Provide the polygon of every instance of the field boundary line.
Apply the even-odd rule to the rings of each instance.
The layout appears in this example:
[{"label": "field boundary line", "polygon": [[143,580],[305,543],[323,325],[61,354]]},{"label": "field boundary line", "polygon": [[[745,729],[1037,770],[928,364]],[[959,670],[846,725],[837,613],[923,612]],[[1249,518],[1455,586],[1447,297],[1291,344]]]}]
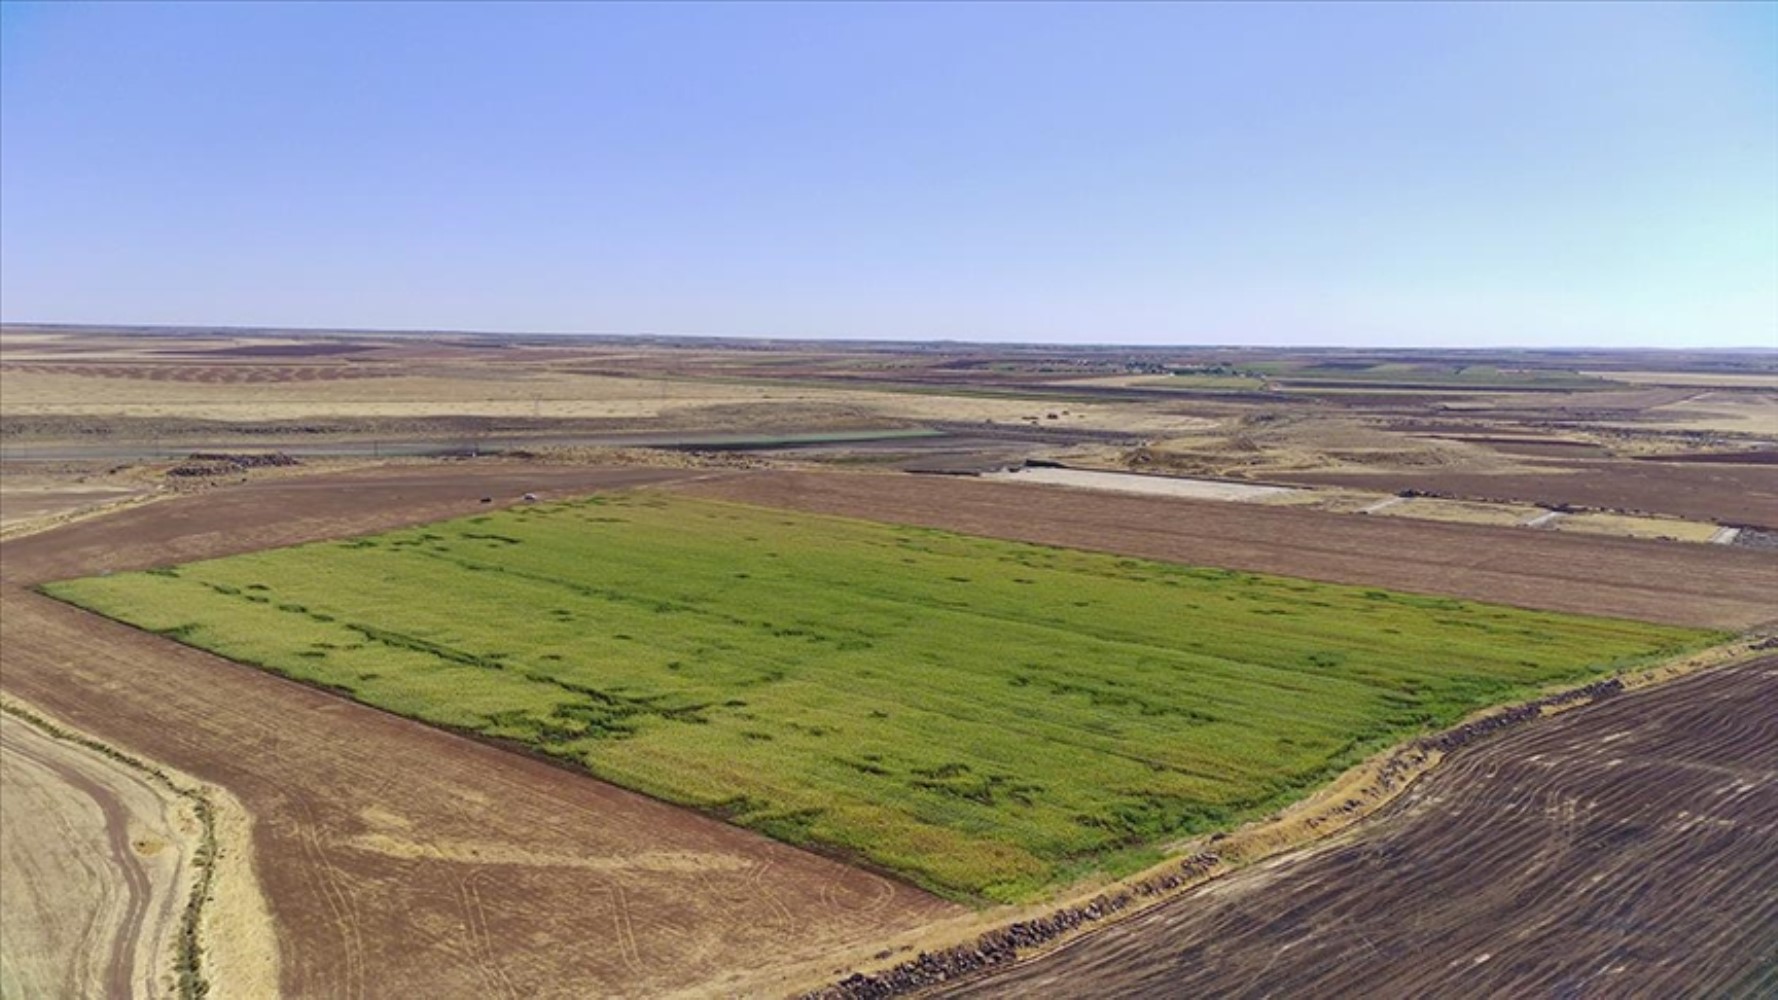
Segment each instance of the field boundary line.
[{"label": "field boundary line", "polygon": [[1008,912],[984,926],[980,915],[926,929],[878,949],[870,958],[851,961],[852,973],[794,993],[800,1000],[883,1000],[893,997],[930,995],[936,989],[1021,965],[1092,939],[1096,933],[1254,865],[1313,853],[1331,846],[1388,806],[1450,755],[1496,734],[1629,692],[1657,686],[1706,670],[1724,668],[1769,654],[1778,640],[1759,631],[1671,659],[1584,682],[1549,688],[1532,698],[1478,710],[1446,730],[1419,736],[1377,753],[1271,817],[1244,824],[1235,830],[1171,845],[1168,859],[1143,871],[1108,884],[1084,888],[1062,898]]},{"label": "field boundary line", "polygon": [[172,491],[155,491],[120,498],[78,511],[48,515],[19,522],[5,529],[0,529],[0,541],[11,541],[58,529],[68,525],[109,515],[127,509],[161,501],[182,495]]},{"label": "field boundary line", "polygon": [[179,923],[172,969],[179,1000],[202,1000],[216,988],[212,970],[207,972],[202,934],[207,904],[213,897],[219,853],[217,809],[213,796],[216,790],[203,783],[151,763],[86,734],[10,696],[0,695],[0,711],[54,740],[77,746],[135,771],[187,803],[201,830],[198,843],[192,854],[193,871]]}]

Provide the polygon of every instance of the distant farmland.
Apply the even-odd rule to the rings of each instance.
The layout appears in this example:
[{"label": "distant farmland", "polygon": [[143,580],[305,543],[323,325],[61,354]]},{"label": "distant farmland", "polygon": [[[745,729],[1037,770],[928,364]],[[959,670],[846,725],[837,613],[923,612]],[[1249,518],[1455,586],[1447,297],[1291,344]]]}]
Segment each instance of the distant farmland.
[{"label": "distant farmland", "polygon": [[1520,693],[1711,642],[1714,633],[1251,575],[716,502],[638,494],[538,505],[343,542],[324,542],[159,570],[48,585],[47,593],[155,632],[422,720],[516,742],[661,798],[695,806],[784,839],[861,858],[958,899],[1022,900],[1090,871],[1126,872],[1156,858],[1160,844],[1274,809],[1372,750]]}]

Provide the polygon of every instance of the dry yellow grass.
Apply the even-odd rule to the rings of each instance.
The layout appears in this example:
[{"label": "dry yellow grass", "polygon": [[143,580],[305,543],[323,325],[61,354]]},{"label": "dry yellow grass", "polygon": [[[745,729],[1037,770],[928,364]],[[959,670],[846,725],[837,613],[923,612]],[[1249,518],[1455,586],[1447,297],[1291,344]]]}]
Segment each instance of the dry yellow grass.
[{"label": "dry yellow grass", "polygon": [[1728,392],[1704,392],[1682,402],[1656,407],[1649,412],[1659,418],[1658,428],[1667,429],[1715,431],[1763,435],[1778,435],[1778,393]]},{"label": "dry yellow grass", "polygon": [[1707,373],[1644,371],[1614,371],[1610,372],[1583,372],[1582,374],[1595,376],[1613,381],[1634,384],[1648,384],[1673,386],[1778,388],[1778,372],[1756,373]]},{"label": "dry yellow grass", "polygon": [[1505,526],[1520,524],[1543,513],[1538,506],[1451,500],[1431,498],[1410,498],[1375,511],[1376,516],[1399,517],[1448,522]]},{"label": "dry yellow grass", "polygon": [[[11,807],[0,813],[5,827],[0,862],[9,889],[7,918],[0,927],[0,995],[112,994],[127,983],[128,996],[178,996],[179,937],[189,895],[197,888],[203,825],[183,790],[198,789],[209,806],[214,842],[213,870],[197,929],[204,980],[227,996],[266,997],[277,995],[279,953],[271,919],[251,865],[251,820],[233,796],[160,765],[123,758],[36,709],[8,699],[0,716],[0,784]],[[131,935],[117,951],[102,935]],[[139,925],[126,916],[136,906]]]},{"label": "dry yellow grass", "polygon": [[1272,495],[1258,501],[1271,506],[1297,506],[1338,513],[1357,513],[1389,498],[1388,494],[1331,488],[1323,489],[1317,488]]},{"label": "dry yellow grass", "polygon": [[0,372],[0,416],[96,416],[197,419],[244,422],[340,418],[386,419],[445,416],[650,420],[684,424],[701,409],[717,406],[840,406],[890,422],[993,422],[1118,431],[1139,434],[1183,433],[1214,426],[1214,420],[1163,412],[1138,404],[1062,404],[1046,401],[886,392],[868,389],[812,388],[587,375],[531,367],[421,365],[413,375],[258,383],[212,383],[95,376],[23,369]]},{"label": "dry yellow grass", "polygon": [[1718,529],[1718,525],[1676,519],[1644,517],[1596,512],[1588,512],[1559,518],[1549,526],[1559,531],[1646,538],[1665,538],[1693,542],[1708,542]]}]

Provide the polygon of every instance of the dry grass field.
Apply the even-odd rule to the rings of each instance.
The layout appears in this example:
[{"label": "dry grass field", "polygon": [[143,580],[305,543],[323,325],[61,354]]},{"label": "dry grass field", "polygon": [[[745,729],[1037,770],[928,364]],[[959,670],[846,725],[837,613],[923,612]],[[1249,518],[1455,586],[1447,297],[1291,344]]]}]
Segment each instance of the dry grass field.
[{"label": "dry grass field", "polygon": [[0,993],[8,997],[169,995],[175,992],[178,940],[193,856],[200,844],[198,824],[183,801],[132,769],[92,751],[53,737],[11,714],[0,715],[0,833],[0,881],[5,882],[6,918],[0,921]]}]

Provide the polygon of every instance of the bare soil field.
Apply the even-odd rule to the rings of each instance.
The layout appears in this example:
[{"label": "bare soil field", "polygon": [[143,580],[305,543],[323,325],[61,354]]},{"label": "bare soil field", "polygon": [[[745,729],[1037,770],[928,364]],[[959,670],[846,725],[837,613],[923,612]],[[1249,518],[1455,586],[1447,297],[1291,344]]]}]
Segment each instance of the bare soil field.
[{"label": "bare soil field", "polygon": [[290,365],[242,364],[212,365],[170,362],[145,364],[83,364],[17,363],[0,365],[0,372],[18,375],[62,375],[101,379],[130,379],[154,382],[174,382],[216,385],[250,384],[255,385],[393,376],[396,371],[363,366],[331,365]]},{"label": "bare soil field", "polygon": [[1351,472],[1278,473],[1277,478],[1305,485],[1337,486],[1393,492],[1407,489],[1450,494],[1468,498],[1574,505],[1708,520],[1730,524],[1778,527],[1778,466],[1695,464],[1632,461],[1600,462],[1574,460],[1543,464],[1538,472],[1491,473],[1449,468]]},{"label": "bare soil field", "polygon": [[951,477],[888,474],[764,471],[676,484],[671,487],[699,495],[1187,563],[1461,597],[1552,610],[1628,617],[1675,624],[1741,628],[1778,617],[1770,596],[1778,590],[1778,562],[1756,551],[1389,518],[1357,517],[1291,507],[1121,495]]},{"label": "bare soil field", "polygon": [[1352,837],[1250,869],[994,976],[943,991],[950,996],[1116,995],[1121,996],[1528,996],[1759,996],[1778,990],[1778,745],[1778,658],[1768,658],[1629,693],[1462,750]]},{"label": "bare soil field", "polygon": [[1503,526],[1522,524],[1542,513],[1540,508],[1507,504],[1485,504],[1425,498],[1402,498],[1396,497],[1370,512],[1381,516],[1404,517],[1436,521]]},{"label": "bare soil field", "polygon": [[1294,491],[1289,488],[1215,480],[1123,473],[1069,468],[1027,467],[1011,471],[984,474],[982,478],[993,481],[1041,484],[1071,488],[1237,502],[1274,497]]},{"label": "bare soil field", "polygon": [[[562,364],[554,352],[484,350],[466,357],[376,357],[300,364],[211,363],[203,358],[75,362],[7,361],[0,368],[0,417],[82,416],[121,419],[179,418],[234,422],[334,419],[381,420],[435,416],[528,417],[562,420],[617,419],[654,421],[653,428],[744,429],[776,421],[775,411],[828,407],[866,413],[874,421],[959,421],[1157,433],[1182,432],[1211,425],[1209,420],[1113,396],[1103,400],[1055,401],[1010,395],[984,395],[963,384],[916,391],[854,379],[832,379],[805,384],[754,373],[751,377],[684,377],[673,365],[635,364],[587,369]],[[806,430],[826,429],[826,423],[803,423]]]},{"label": "bare soil field", "polygon": [[0,714],[0,885],[0,995],[21,997],[74,996],[159,997],[173,994],[176,943],[199,828],[181,800],[130,767],[51,736],[8,714]]},{"label": "bare soil field", "polygon": [[684,470],[572,468],[467,463],[380,469],[268,480],[129,509],[0,545],[0,689],[101,739],[226,789],[250,812],[257,871],[280,939],[280,993],[295,996],[646,996],[748,992],[776,969],[906,932],[958,908],[898,883],[565,771],[560,767],[413,723],[76,611],[23,589],[41,580],[153,565],[376,530],[485,509],[479,498],[584,493],[698,474]]},{"label": "bare soil field", "polygon": [[1714,452],[1683,454],[1665,454],[1638,456],[1639,460],[1648,461],[1712,464],[1778,465],[1778,450],[1770,449],[1752,449],[1738,452]]}]

